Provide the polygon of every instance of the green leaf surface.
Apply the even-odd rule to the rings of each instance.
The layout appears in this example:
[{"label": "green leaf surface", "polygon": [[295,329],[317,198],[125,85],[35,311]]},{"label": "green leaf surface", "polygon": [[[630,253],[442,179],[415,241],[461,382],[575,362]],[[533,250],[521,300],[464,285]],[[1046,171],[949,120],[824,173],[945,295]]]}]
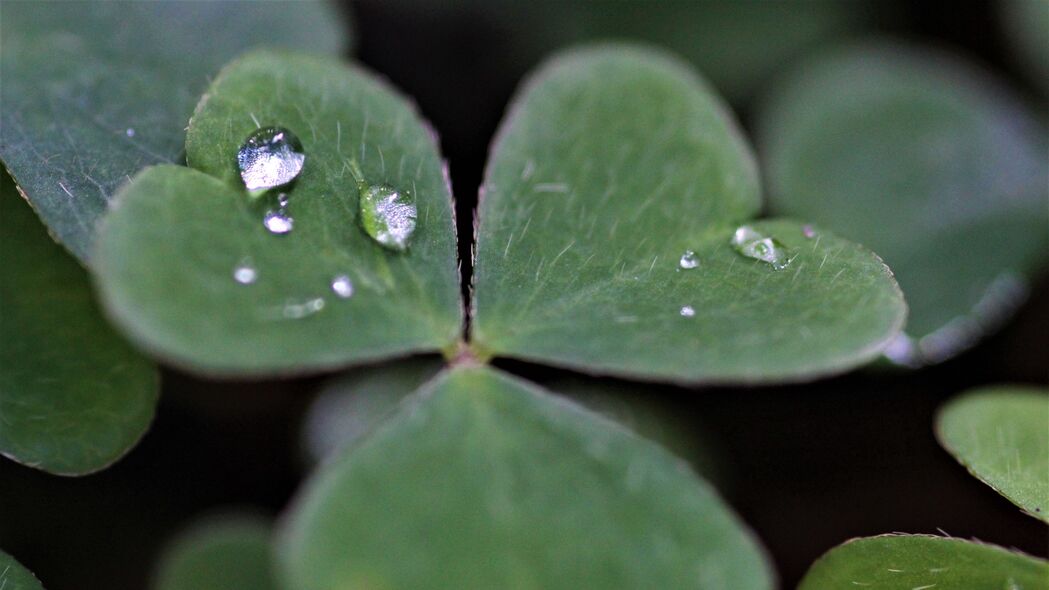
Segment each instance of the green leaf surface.
[{"label": "green leaf surface", "polygon": [[[369,73],[332,59],[260,50],[237,59],[215,80],[192,120],[187,140],[187,161],[200,170],[170,166],[148,168],[119,194],[101,232],[96,258],[98,285],[109,312],[135,340],[169,361],[198,372],[221,374],[270,374],[314,370],[402,354],[450,347],[460,334],[462,317],[449,184],[432,134],[410,104]],[[301,139],[306,157],[302,172],[288,192],[287,214],[295,220],[292,232],[273,234],[262,224],[267,211],[276,206],[274,194],[253,200],[245,192],[236,167],[236,153],[255,126],[259,125],[286,127]],[[406,253],[387,251],[358,227],[358,190],[348,166],[355,159],[368,179],[413,190],[418,208],[418,224]],[[332,287],[341,276],[348,280],[352,289]]]},{"label": "green leaf surface", "polygon": [[346,29],[329,4],[317,1],[261,2],[226,0],[219,2],[153,2],[115,1],[46,2],[5,0],[3,4],[0,101],[0,156],[56,238],[82,261],[89,257],[97,223],[118,187],[145,165],[181,162],[185,127],[200,94],[222,64],[244,50],[259,43],[333,53],[344,49]]},{"label": "green leaf surface", "polygon": [[[672,58],[650,50],[626,46],[606,46],[572,51],[555,58],[526,84],[506,118],[495,142],[482,189],[474,286],[473,341],[483,352],[524,358],[596,372],[697,382],[802,379],[849,368],[872,358],[899,332],[906,307],[889,270],[871,252],[821,229],[786,220],[757,221],[751,225],[785,244],[794,258],[784,271],[739,254],[729,245],[738,224],[754,216],[760,207],[758,176],[752,155],[725,107],[693,72]],[[682,270],[679,261],[688,250],[695,253],[699,266]]]},{"label": "green leaf surface", "polygon": [[173,539],[162,554],[152,586],[153,590],[274,590],[278,588],[272,561],[271,524],[260,517],[242,515],[224,514],[201,519]]},{"label": "green leaf surface", "polygon": [[145,432],[152,419],[158,394],[158,375],[155,367],[120,338],[102,317],[94,299],[87,273],[59,246],[50,239],[39,220],[18,193],[10,177],[0,171],[0,269],[0,308],[4,309],[0,329],[0,454],[27,465],[62,475],[83,475],[109,466],[131,448]]},{"label": "green leaf surface", "polygon": [[851,540],[831,550],[814,563],[799,585],[799,590],[851,589],[868,587],[880,590],[1042,590],[1049,579],[1049,565],[1045,561],[990,545],[958,539],[924,535],[900,535],[895,534]]},{"label": "green leaf surface", "polygon": [[936,432],[941,444],[974,475],[1034,517],[1049,523],[1049,391],[1043,388],[1012,386],[997,386],[971,391],[945,405],[937,416]]},{"label": "green leaf surface", "polygon": [[371,431],[373,427],[392,414],[403,399],[437,374],[444,365],[442,360],[432,357],[398,360],[378,366],[355,369],[331,379],[325,383],[307,411],[302,428],[302,447],[310,463],[318,463],[359,440]]},{"label": "green leaf surface", "polygon": [[1029,276],[1045,265],[1049,242],[1045,129],[1004,89],[980,71],[952,57],[886,41],[843,47],[798,66],[796,73],[770,95],[760,124],[775,212],[813,220],[876,250],[893,269],[910,305],[907,335],[888,351],[891,359],[908,366],[941,361],[972,345],[984,333],[1000,324],[1024,298]]},{"label": "green leaf surface", "polygon": [[20,564],[11,556],[0,550],[0,590],[43,590],[43,587],[34,575]]},{"label": "green leaf surface", "polygon": [[636,588],[745,589],[771,587],[773,576],[755,540],[710,487],[669,454],[608,421],[533,386],[491,369],[460,367],[443,373],[412,397],[398,414],[319,471],[300,493],[280,533],[279,558],[285,587],[300,590],[352,588],[514,588],[519,589]]}]

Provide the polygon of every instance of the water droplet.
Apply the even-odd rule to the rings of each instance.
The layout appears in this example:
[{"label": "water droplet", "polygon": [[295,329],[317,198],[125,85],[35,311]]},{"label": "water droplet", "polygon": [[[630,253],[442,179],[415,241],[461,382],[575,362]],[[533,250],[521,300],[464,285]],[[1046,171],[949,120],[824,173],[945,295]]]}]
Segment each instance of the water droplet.
[{"label": "water droplet", "polygon": [[135,136],[135,132],[136,133],[134,128],[127,128],[125,132],[127,137],[131,138]]},{"label": "water droplet", "polygon": [[807,224],[802,227],[802,232],[805,237],[811,239],[815,237],[816,233],[814,228],[811,224]]},{"label": "water droplet", "polygon": [[263,222],[265,226],[271,233],[280,234],[285,234],[290,232],[293,228],[293,219],[281,210],[277,211],[269,211],[265,214]]},{"label": "water droplet", "polygon": [[257,278],[257,271],[251,264],[250,259],[245,259],[236,266],[233,271],[233,277],[238,283],[246,285],[254,283]]},{"label": "water droplet", "polygon": [[300,319],[314,314],[322,310],[326,304],[323,298],[313,298],[300,303],[292,301],[286,302],[283,308],[283,317],[290,319]]},{"label": "water droplet", "polygon": [[686,250],[679,260],[679,267],[682,269],[693,269],[698,267],[700,263],[698,258],[694,252],[690,250]]},{"label": "water droplet", "polygon": [[416,227],[417,210],[413,195],[407,191],[399,190],[387,184],[371,185],[364,180],[363,174],[355,162],[351,162],[351,171],[357,182],[360,193],[359,204],[360,222],[366,233],[382,246],[402,252],[407,249],[408,241]]},{"label": "water droplet", "polygon": [[305,156],[301,143],[293,133],[286,129],[278,127],[265,127],[255,131],[247,138],[237,154],[237,161],[241,176],[247,190],[257,196],[267,190],[288,184],[298,176],[304,164]]},{"label": "water droplet", "polygon": [[346,299],[352,297],[354,291],[354,287],[349,276],[345,275],[339,275],[332,280],[331,284],[331,288],[334,293],[341,298]]},{"label": "water droplet", "polygon": [[694,317],[696,313],[694,307],[687,305],[680,308],[680,315],[683,317]]},{"label": "water droplet", "polygon": [[776,270],[785,269],[793,259],[794,255],[784,245],[774,238],[765,235],[749,226],[740,226],[734,233],[731,242],[734,249],[743,256],[768,263]]}]

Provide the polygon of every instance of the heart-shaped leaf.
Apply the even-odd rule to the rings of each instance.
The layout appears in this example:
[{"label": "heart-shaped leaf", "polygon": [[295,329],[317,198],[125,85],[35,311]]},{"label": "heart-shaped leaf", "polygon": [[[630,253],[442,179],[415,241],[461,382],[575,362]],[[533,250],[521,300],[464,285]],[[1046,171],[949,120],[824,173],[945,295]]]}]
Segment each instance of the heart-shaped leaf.
[{"label": "heart-shaped leaf", "polygon": [[852,540],[831,550],[815,562],[799,585],[799,590],[851,589],[868,587],[880,590],[1031,590],[1045,587],[1045,582],[1049,577],[1049,565],[1045,561],[990,545],[958,539],[923,535],[904,535],[895,534]]},{"label": "heart-shaped leaf", "polygon": [[4,314],[0,326],[0,453],[18,462],[56,474],[81,476],[112,464],[137,442],[151,423],[158,394],[158,376],[155,367],[123,341],[103,319],[94,300],[87,274],[61,247],[54,243],[6,173],[0,173],[0,266],[0,305]]},{"label": "heart-shaped leaf", "polygon": [[232,514],[222,514],[201,519],[175,538],[164,551],[151,587],[155,590],[276,590],[277,584],[271,557],[271,524],[260,517]]},{"label": "heart-shaped leaf", "polygon": [[1045,264],[1048,245],[1045,130],[997,83],[955,58],[885,42],[846,47],[798,66],[797,74],[772,94],[763,118],[763,151],[766,156],[775,212],[816,220],[875,249],[895,271],[910,306],[907,334],[888,350],[890,358],[908,366],[943,360],[972,345],[983,333],[997,326],[1024,299],[1027,276]]},{"label": "heart-shaped leaf", "polygon": [[[187,160],[199,170],[162,165],[144,171],[119,194],[100,234],[95,267],[102,298],[113,317],[134,339],[164,358],[198,372],[248,374],[294,372],[453,346],[460,333],[462,316],[450,189],[434,139],[410,104],[368,73],[327,58],[261,51],[236,59],[215,81],[193,117],[187,140]],[[237,167],[237,153],[257,125],[280,126],[300,137],[306,160],[283,206],[273,194],[254,199],[245,192]],[[358,165],[367,180],[411,191],[418,208],[418,224],[405,253],[388,250],[367,235],[358,224],[358,189],[352,166]],[[263,223],[274,210],[293,220],[292,231],[277,234]]]},{"label": "heart-shaped leaf", "polygon": [[57,239],[83,261],[89,257],[97,222],[106,211],[108,201],[122,183],[147,164],[181,162],[185,126],[202,90],[224,62],[259,42],[333,53],[343,49],[345,32],[328,4],[317,1],[291,2],[256,2],[241,0],[214,2],[149,2],[123,1],[54,3],[18,0],[5,0],[0,67],[4,83],[0,89],[0,157]]},{"label": "heart-shaped leaf", "polygon": [[299,495],[281,533],[279,560],[285,587],[303,590],[374,587],[427,589],[464,588],[662,588],[747,589],[772,587],[772,575],[755,540],[708,486],[667,453],[610,422],[535,387],[488,368],[454,368],[425,386],[393,417],[319,471]]},{"label": "heart-shaped leaf", "polygon": [[1049,394],[1045,389],[1015,386],[997,386],[972,391],[948,403],[938,414],[936,430],[941,444],[974,475],[1034,517],[1049,522]]},{"label": "heart-shaped leaf", "polygon": [[0,590],[43,590],[43,587],[33,574],[18,563],[13,557],[0,550]]},{"label": "heart-shaped leaf", "polygon": [[[525,86],[499,132],[486,173],[480,205],[474,292],[473,342],[485,353],[520,357],[597,372],[690,381],[752,381],[801,379],[846,369],[871,359],[899,332],[906,308],[890,272],[875,255],[826,231],[785,220],[753,222],[751,234],[769,238],[749,241],[740,254],[732,243],[740,224],[756,214],[760,204],[758,178],[752,155],[720,100],[686,66],[649,49],[609,46],[573,51],[555,58]],[[755,247],[778,259],[763,257]]]}]

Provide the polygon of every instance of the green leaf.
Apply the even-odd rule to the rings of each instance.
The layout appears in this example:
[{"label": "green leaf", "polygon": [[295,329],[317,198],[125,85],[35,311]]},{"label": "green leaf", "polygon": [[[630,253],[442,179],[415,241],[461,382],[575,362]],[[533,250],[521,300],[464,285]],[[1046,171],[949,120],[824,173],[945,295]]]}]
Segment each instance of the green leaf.
[{"label": "green leaf", "polygon": [[260,43],[334,53],[343,50],[345,27],[327,4],[319,2],[259,2],[227,0],[220,2],[179,2],[93,1],[56,3],[16,0],[4,0],[0,73],[4,82],[0,91],[0,157],[57,239],[83,261],[89,257],[97,223],[118,187],[145,165],[182,161],[184,129],[201,92],[222,64],[245,49]]},{"label": "green leaf", "polygon": [[[906,307],[889,270],[869,251],[817,228],[807,238],[803,225],[782,219],[751,224],[788,247],[793,259],[784,271],[737,253],[730,244],[738,224],[756,215],[760,204],[757,170],[749,149],[722,103],[691,70],[671,58],[645,48],[607,46],[572,51],[555,58],[527,83],[504,122],[494,145],[482,189],[475,274],[473,340],[482,352],[524,358],[596,372],[689,381],[763,381],[808,378],[849,368],[873,358],[900,330]],[[682,270],[679,261],[689,250],[695,253],[699,267]]]},{"label": "green leaf", "polygon": [[109,466],[135,445],[151,423],[158,394],[158,375],[155,367],[123,341],[101,317],[86,272],[59,246],[52,241],[28,205],[20,198],[10,177],[0,171],[0,270],[0,306],[4,310],[0,327],[0,454],[27,465],[60,475],[83,475]]},{"label": "green leaf", "polygon": [[[320,369],[407,353],[451,347],[460,334],[462,316],[449,185],[433,137],[412,106],[369,73],[326,58],[262,51],[249,54],[230,64],[215,81],[193,117],[186,144],[189,163],[213,176],[188,168],[161,165],[144,171],[119,194],[100,234],[95,264],[100,291],[110,313],[134,340],[172,362],[198,372],[225,374],[271,374]],[[287,214],[295,220],[291,233],[272,234],[262,223],[268,209],[276,207],[274,194],[254,200],[245,193],[236,166],[236,155],[243,141],[256,129],[255,118],[264,126],[283,126],[299,136],[305,152],[305,165],[288,194]],[[356,158],[368,178],[413,190],[418,208],[418,224],[406,253],[390,252],[369,237],[357,224],[358,190],[348,166]],[[340,276],[353,287],[332,288]]]},{"label": "green leaf", "polygon": [[740,590],[771,587],[773,576],[756,541],[711,489],[669,454],[606,420],[531,385],[488,368],[459,368],[446,371],[412,397],[397,415],[320,470],[299,495],[280,533],[279,560],[285,587],[303,590],[350,588],[542,588],[546,590],[588,588],[720,588]]},{"label": "green leaf", "polygon": [[1044,588],[1049,575],[1049,563],[991,545],[957,539],[923,535],[901,535],[895,534],[851,540],[831,550],[814,563],[799,586],[799,590],[851,589],[869,587],[881,590],[971,590],[975,589],[1000,590],[1033,590]]},{"label": "green leaf", "polygon": [[152,587],[156,590],[277,590],[276,578],[271,559],[271,524],[260,517],[226,514],[202,519],[180,534],[171,542],[162,555]]},{"label": "green leaf", "polygon": [[1034,517],[1049,523],[1049,394],[1045,388],[1010,386],[996,386],[971,391],[945,405],[937,416],[936,431],[941,444],[974,475]]},{"label": "green leaf", "polygon": [[13,557],[0,550],[0,590],[43,590],[43,587],[33,574],[18,563]]},{"label": "green leaf", "polygon": [[761,125],[775,212],[814,220],[875,249],[893,269],[911,307],[907,335],[888,350],[890,358],[907,366],[941,361],[974,344],[982,334],[1000,324],[1025,297],[1027,278],[1045,264],[1049,240],[1046,220],[1046,153],[1044,129],[1008,92],[983,73],[951,57],[886,41],[842,48],[798,66],[797,73],[771,95]]},{"label": "green leaf", "polygon": [[374,426],[393,413],[403,399],[437,374],[445,364],[440,359],[431,357],[392,361],[384,365],[356,369],[331,379],[325,383],[307,411],[302,429],[302,447],[310,463],[319,463],[337,451],[346,448],[369,433]]}]

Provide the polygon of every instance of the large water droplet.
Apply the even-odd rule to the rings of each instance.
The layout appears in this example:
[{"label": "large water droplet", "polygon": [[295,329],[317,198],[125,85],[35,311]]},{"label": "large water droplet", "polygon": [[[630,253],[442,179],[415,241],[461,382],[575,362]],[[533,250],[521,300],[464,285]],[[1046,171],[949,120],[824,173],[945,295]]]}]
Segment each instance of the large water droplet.
[{"label": "large water droplet", "polygon": [[332,280],[331,284],[331,288],[334,293],[341,298],[346,299],[352,297],[354,291],[354,287],[349,276],[345,275],[339,275]]},{"label": "large water droplet", "polygon": [[734,233],[731,242],[734,249],[743,256],[768,263],[776,270],[785,269],[793,259],[794,255],[787,247],[774,238],[766,235],[749,226],[743,226],[739,227]]},{"label": "large water droplet", "polygon": [[680,315],[684,317],[694,317],[696,313],[694,307],[687,305],[680,308]]},{"label": "large water droplet", "polygon": [[298,176],[303,167],[305,156],[301,143],[293,133],[286,129],[278,127],[265,127],[255,131],[247,138],[237,154],[237,161],[241,177],[247,190],[257,196],[267,190],[288,184]]},{"label": "large water droplet", "polygon": [[241,284],[247,285],[255,282],[257,278],[257,271],[252,265],[250,259],[244,259],[233,269],[233,276],[234,280]]},{"label": "large water droplet", "polygon": [[679,267],[682,269],[693,269],[698,267],[700,263],[698,258],[694,252],[690,250],[686,250],[679,260]]},{"label": "large water droplet", "polygon": [[417,210],[413,196],[410,192],[397,189],[387,184],[371,185],[364,179],[363,174],[355,162],[351,162],[351,170],[357,182],[360,193],[359,204],[360,222],[366,233],[382,246],[393,250],[402,251],[407,250],[408,242],[416,227]]}]

